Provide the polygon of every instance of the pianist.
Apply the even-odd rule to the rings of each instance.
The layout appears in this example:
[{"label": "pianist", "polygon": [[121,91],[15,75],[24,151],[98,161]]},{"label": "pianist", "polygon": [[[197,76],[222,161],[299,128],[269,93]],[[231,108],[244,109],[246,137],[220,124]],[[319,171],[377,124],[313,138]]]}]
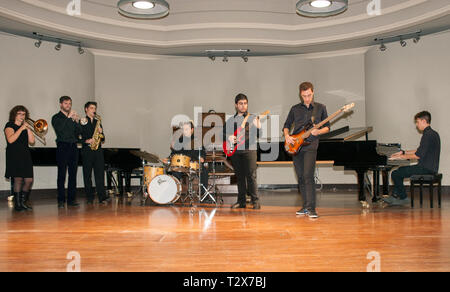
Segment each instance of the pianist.
[{"label": "pianist", "polygon": [[423,133],[418,150],[415,150],[398,152],[392,155],[390,159],[403,159],[418,160],[418,165],[402,167],[392,173],[392,179],[394,183],[393,195],[383,200],[390,205],[405,205],[411,203],[407,197],[407,196],[403,182],[405,178],[409,178],[414,175],[429,174],[434,174],[438,172],[441,146],[440,137],[438,133],[431,128],[431,113],[424,111],[415,115],[415,123],[418,130]]}]

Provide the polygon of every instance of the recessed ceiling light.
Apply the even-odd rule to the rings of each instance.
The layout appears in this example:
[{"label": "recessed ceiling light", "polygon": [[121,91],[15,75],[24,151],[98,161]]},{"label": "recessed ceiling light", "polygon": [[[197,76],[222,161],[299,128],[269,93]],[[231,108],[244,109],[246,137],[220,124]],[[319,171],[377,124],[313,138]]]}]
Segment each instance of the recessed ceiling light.
[{"label": "recessed ceiling light", "polygon": [[348,8],[348,0],[299,0],[296,5],[296,10],[299,15],[309,17],[324,17],[333,16],[345,12]]},{"label": "recessed ceiling light", "polygon": [[169,4],[164,0],[144,0],[140,1],[134,0],[120,0],[117,4],[118,9],[120,14],[127,17],[139,19],[157,19],[165,17],[169,14],[170,10]]},{"label": "recessed ceiling light", "polygon": [[155,7],[155,4],[151,2],[147,1],[137,1],[132,3],[133,7],[134,7],[138,9],[151,9]]},{"label": "recessed ceiling light", "polygon": [[323,8],[328,7],[332,4],[331,1],[325,0],[315,0],[310,3],[311,5],[312,6],[316,8]]}]

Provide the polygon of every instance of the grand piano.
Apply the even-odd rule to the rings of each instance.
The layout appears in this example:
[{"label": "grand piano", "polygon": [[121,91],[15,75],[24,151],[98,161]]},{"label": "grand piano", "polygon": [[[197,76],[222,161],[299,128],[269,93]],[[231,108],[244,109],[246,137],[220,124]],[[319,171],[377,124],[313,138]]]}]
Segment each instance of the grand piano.
[{"label": "grand piano", "polygon": [[[142,160],[131,153],[131,151],[138,151],[141,149],[133,148],[103,148],[105,161],[105,166],[107,189],[111,191],[113,182],[117,185],[120,194],[123,195],[124,191],[129,192],[131,187],[131,178],[141,178],[141,174],[136,173],[136,169],[142,167]],[[34,167],[57,167],[56,158],[56,148],[30,148]],[[82,166],[82,157],[80,154],[78,164]],[[113,173],[117,172],[117,182],[114,178]]]},{"label": "grand piano", "polygon": [[[393,167],[410,164],[409,162],[401,161],[393,161],[389,159],[390,155],[401,150],[401,144],[381,144],[374,140],[368,140],[368,133],[372,131],[372,127],[354,128],[349,128],[348,126],[336,130],[320,137],[317,159],[318,162],[327,161],[331,163],[335,166],[342,166],[346,170],[352,170],[357,173],[358,187],[358,200],[365,205],[366,200],[365,189],[367,185],[366,178],[369,171],[373,171],[372,201],[377,202],[380,198],[380,173],[382,173],[383,181],[383,194],[388,194],[389,180],[389,172]],[[258,165],[288,164],[292,161],[292,157],[284,150],[284,140],[277,142],[260,142],[258,149]],[[279,155],[275,161],[264,161],[264,154],[270,153],[270,147],[279,147]],[[364,136],[366,140],[356,140]]]}]

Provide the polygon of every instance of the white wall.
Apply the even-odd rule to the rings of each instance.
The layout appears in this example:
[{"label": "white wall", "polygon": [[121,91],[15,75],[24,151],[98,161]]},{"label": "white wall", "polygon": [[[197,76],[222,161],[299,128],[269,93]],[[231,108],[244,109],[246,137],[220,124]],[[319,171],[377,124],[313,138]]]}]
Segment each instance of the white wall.
[{"label": "white wall", "polygon": [[369,136],[382,142],[400,142],[404,149],[417,149],[421,136],[416,130],[413,119],[415,114],[423,110],[429,110],[432,115],[432,127],[440,133],[442,147],[441,152],[440,170],[444,175],[444,184],[448,185],[450,181],[450,157],[448,157],[450,133],[447,128],[448,124],[448,110],[450,106],[450,58],[449,54],[450,40],[450,32],[423,37],[417,45],[409,42],[407,47],[403,48],[397,43],[388,45],[387,51],[381,52],[375,47],[368,52],[366,58],[366,97],[367,125],[374,125],[374,132]]},{"label": "white wall", "polygon": [[[79,55],[76,48],[63,46],[60,52],[54,51],[54,44],[43,43],[40,49],[35,48],[33,40],[8,35],[0,34],[0,101],[2,129],[8,120],[10,109],[16,105],[22,104],[28,108],[33,119],[45,118],[50,124],[52,115],[59,111],[59,96],[68,95],[72,97],[75,110],[80,114],[83,110],[83,106],[86,101],[94,97],[94,62],[92,54],[87,52],[83,55]],[[46,168],[36,168],[34,189],[41,189],[56,188],[56,167]],[[5,167],[5,154],[6,142],[3,137],[0,141],[0,189],[9,190],[9,182],[4,179]],[[47,137],[47,147],[55,147],[55,133],[50,125]],[[81,171],[78,172],[78,187],[83,185]],[[38,141],[35,147],[44,147]]]},{"label": "white wall", "polygon": [[[181,58],[158,60],[148,60],[101,56],[95,56],[96,97],[99,104],[99,112],[103,117],[104,123],[108,138],[105,147],[138,147],[162,157],[169,155],[169,144],[171,132],[171,121],[174,116],[182,114],[194,119],[194,106],[202,106],[205,112],[211,109],[229,114],[234,113],[234,97],[241,92],[249,96],[249,107],[251,112],[260,112],[270,109],[272,114],[279,115],[280,124],[276,125],[280,132],[291,106],[299,102],[298,93],[298,85],[303,81],[312,81],[316,86],[317,101],[326,104],[330,114],[348,102],[356,102],[357,106],[353,115],[336,123],[333,128],[349,125],[355,127],[365,125],[364,66],[364,54],[360,50],[355,54],[322,58],[304,57],[267,57],[251,58],[247,64],[239,58],[231,58],[229,64],[217,59],[215,63],[206,58]],[[297,183],[292,168],[274,168],[264,167],[259,170],[259,184]],[[325,183],[354,183],[356,179],[353,173],[345,174],[341,171],[336,172],[331,169],[324,169],[321,174]]]}]

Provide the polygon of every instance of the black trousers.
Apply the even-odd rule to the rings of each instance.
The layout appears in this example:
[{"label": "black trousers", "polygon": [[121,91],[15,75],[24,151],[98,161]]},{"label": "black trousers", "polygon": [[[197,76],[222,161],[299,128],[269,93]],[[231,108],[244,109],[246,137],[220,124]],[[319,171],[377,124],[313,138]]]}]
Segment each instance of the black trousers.
[{"label": "black trousers", "polygon": [[314,211],[316,207],[316,198],[315,179],[314,179],[317,154],[316,149],[311,151],[301,151],[293,157],[293,160],[298,179],[300,193],[301,193],[303,201],[303,208],[305,209]]},{"label": "black trousers", "polygon": [[394,183],[394,189],[393,194],[397,196],[400,199],[405,199],[407,198],[407,194],[404,185],[404,180],[405,178],[409,178],[414,175],[434,174],[434,172],[426,169],[421,166],[417,165],[412,165],[414,166],[409,166],[401,167],[398,169],[392,172],[391,176]]},{"label": "black trousers", "polygon": [[231,157],[231,161],[237,177],[238,183],[238,203],[242,205],[246,205],[246,195],[250,195],[252,202],[256,202],[259,200],[257,192],[257,151],[236,151],[236,153]]},{"label": "black trousers", "polygon": [[65,187],[66,175],[68,171],[68,183],[67,202],[70,204],[76,201],[77,172],[78,162],[78,158],[79,152],[76,143],[66,143],[58,142],[57,145],[56,156],[58,171],[57,185],[58,191],[58,203],[66,203]]},{"label": "black trousers", "polygon": [[106,199],[105,182],[105,170],[104,153],[102,147],[96,151],[92,151],[89,147],[83,147],[82,152],[81,150],[83,161],[83,175],[86,195],[88,201],[94,201],[94,189],[92,185],[92,172],[94,172],[95,182],[97,194],[100,202]]}]

